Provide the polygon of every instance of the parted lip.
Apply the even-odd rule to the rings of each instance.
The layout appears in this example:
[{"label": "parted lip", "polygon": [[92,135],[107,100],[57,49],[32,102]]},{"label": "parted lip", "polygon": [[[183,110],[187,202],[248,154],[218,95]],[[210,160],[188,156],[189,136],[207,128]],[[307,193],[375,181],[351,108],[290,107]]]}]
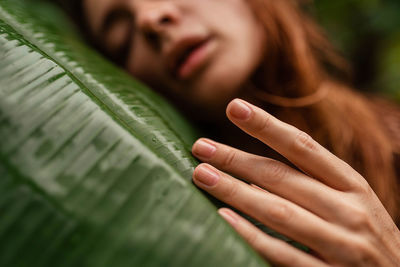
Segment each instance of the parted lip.
[{"label": "parted lip", "polygon": [[166,50],[166,57],[165,57],[167,64],[166,64],[169,72],[172,76],[176,78],[179,69],[185,61],[189,57],[191,53],[204,44],[211,38],[209,37],[197,35],[191,35],[193,36],[188,35],[183,37],[179,39],[171,45],[169,49]]}]

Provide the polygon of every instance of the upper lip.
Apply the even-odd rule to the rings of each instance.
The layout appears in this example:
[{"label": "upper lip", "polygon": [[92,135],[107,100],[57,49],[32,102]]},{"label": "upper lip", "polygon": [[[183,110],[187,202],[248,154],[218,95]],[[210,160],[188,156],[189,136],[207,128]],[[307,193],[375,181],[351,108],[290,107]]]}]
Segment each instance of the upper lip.
[{"label": "upper lip", "polygon": [[166,52],[166,57],[167,67],[170,73],[175,77],[180,66],[193,49],[197,48],[208,40],[208,38],[203,36],[198,36],[194,35],[192,36],[186,36],[182,38],[178,39],[178,41],[174,42]]}]

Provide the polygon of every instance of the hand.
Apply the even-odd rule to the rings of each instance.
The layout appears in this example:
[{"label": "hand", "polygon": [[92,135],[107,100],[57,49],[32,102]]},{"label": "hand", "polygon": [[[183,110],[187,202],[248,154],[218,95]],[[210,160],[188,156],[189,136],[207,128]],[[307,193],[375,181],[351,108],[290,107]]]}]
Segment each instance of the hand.
[{"label": "hand", "polygon": [[[273,238],[265,234],[246,220],[231,210],[224,208],[218,211],[249,244],[264,257],[275,264],[288,266],[400,266],[400,232],[382,204],[364,178],[347,164],[336,157],[303,132],[278,120],[261,109],[241,100],[234,100],[227,106],[227,116],[231,121],[248,134],[260,140],[281,154],[303,171],[301,172],[275,160],[247,153],[207,139],[200,139],[193,145],[193,154],[201,160],[208,163],[199,165],[192,176],[195,184],[215,197],[250,216],[269,227],[313,249],[313,255],[302,252],[282,241]],[[250,185],[234,178],[226,173],[245,179]]]}]

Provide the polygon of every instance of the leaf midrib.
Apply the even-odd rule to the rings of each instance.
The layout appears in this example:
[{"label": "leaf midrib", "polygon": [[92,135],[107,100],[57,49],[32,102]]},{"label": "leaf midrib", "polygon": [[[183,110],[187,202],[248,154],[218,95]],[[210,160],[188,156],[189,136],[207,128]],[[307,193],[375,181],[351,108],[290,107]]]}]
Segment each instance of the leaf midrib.
[{"label": "leaf midrib", "polygon": [[[41,48],[37,45],[42,45],[44,44],[39,42],[34,38],[29,38],[30,34],[23,33],[23,30],[19,31],[15,27],[12,22],[7,21],[7,19],[12,20],[11,16],[0,6],[0,16],[0,20],[9,27],[17,34],[21,36],[24,40],[29,41],[24,44],[30,47],[43,56],[56,64],[65,71],[65,72],[71,79],[74,82],[81,88],[83,92],[96,102],[99,107],[115,121],[149,149],[159,159],[184,181],[188,186],[189,182],[182,175],[179,170],[162,157],[160,157],[156,150],[143,138],[139,135],[135,133],[131,127],[122,119],[104,102],[95,95],[85,84],[62,63],[56,59],[56,56],[52,57],[50,53],[46,52]],[[174,135],[176,137],[184,144],[183,140],[176,133],[169,125],[165,123],[165,119],[156,110],[152,109],[152,110],[163,122]],[[99,81],[92,77],[93,79],[100,83]],[[141,98],[140,102],[144,102]],[[192,187],[191,189],[195,191]]]}]

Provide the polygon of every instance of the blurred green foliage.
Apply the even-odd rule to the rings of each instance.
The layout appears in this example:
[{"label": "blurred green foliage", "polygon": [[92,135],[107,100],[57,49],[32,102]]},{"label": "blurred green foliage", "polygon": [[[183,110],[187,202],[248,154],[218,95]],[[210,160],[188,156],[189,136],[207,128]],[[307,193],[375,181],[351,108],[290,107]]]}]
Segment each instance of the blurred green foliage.
[{"label": "blurred green foliage", "polygon": [[388,94],[393,97],[400,99],[400,0],[314,0],[313,12],[321,24],[326,30],[328,35],[335,45],[352,64],[354,71],[354,81],[356,86],[360,89],[367,91],[372,91],[384,94]]}]

